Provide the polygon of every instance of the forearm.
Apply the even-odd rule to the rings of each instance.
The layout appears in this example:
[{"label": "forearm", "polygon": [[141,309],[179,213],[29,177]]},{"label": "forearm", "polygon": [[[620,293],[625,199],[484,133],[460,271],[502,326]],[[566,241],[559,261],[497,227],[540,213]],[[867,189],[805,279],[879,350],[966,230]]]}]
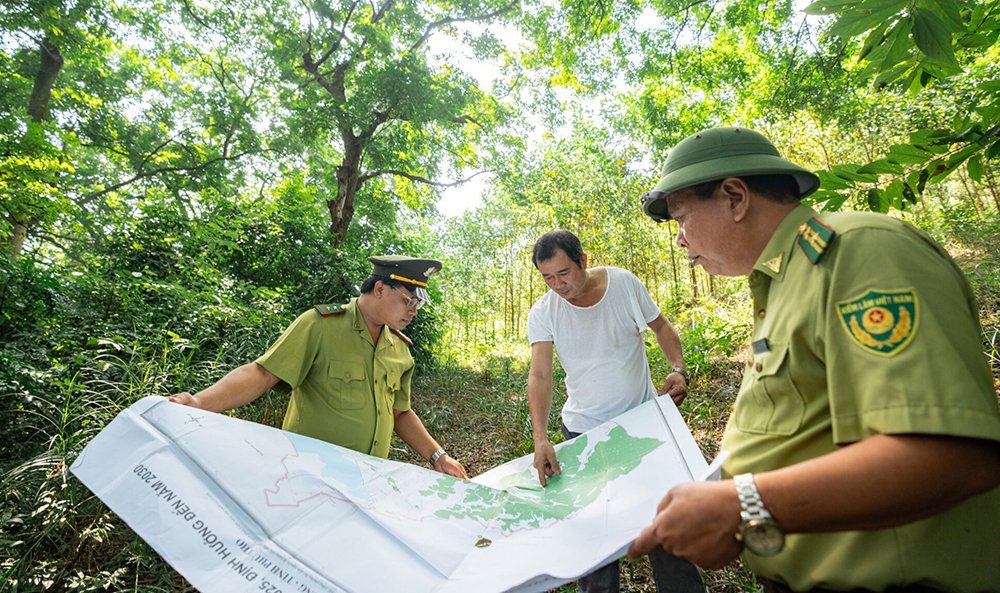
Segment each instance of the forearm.
[{"label": "forearm", "polygon": [[541,376],[529,374],[527,396],[532,427],[532,432],[534,443],[548,441],[548,420],[551,412],[552,400],[552,382],[551,375]]},{"label": "forearm", "polygon": [[252,362],[231,371],[216,383],[194,395],[201,409],[217,412],[224,411],[239,407],[253,401],[278,382],[279,378],[256,363]]},{"label": "forearm", "polygon": [[994,442],[960,438],[917,435],[877,435],[810,461],[754,476],[765,505],[786,531],[793,533],[886,528],[925,518],[943,511],[971,496],[1000,485],[1000,446]]},{"label": "forearm", "polygon": [[394,431],[408,446],[425,460],[429,460],[432,454],[440,448],[439,444],[429,433],[417,414],[412,409],[404,411],[395,411],[394,426]]},{"label": "forearm", "polygon": [[682,368],[686,367],[681,343],[679,337],[671,324],[664,319],[664,323],[654,332],[658,345],[672,367]]}]

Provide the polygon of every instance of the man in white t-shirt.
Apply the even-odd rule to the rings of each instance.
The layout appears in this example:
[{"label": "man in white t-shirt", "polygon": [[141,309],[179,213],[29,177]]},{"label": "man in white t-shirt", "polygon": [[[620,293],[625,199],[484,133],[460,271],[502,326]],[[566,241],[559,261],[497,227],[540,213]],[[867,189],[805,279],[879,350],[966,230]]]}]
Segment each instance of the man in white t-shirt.
[{"label": "man in white t-shirt", "polygon": [[[688,382],[679,336],[652,300],[643,284],[629,271],[614,267],[587,268],[587,257],[578,238],[567,230],[555,230],[540,236],[533,248],[533,262],[551,290],[536,302],[529,313],[528,332],[531,349],[531,361],[528,382],[528,399],[534,437],[534,464],[541,484],[545,487],[548,477],[560,473],[560,467],[547,433],[547,426],[552,404],[553,346],[566,373],[567,400],[562,410],[562,432],[568,440],[658,395],[669,395],[678,405],[688,393]],[[697,567],[658,548],[649,556],[658,593],[702,593],[704,589]],[[653,386],[641,331],[651,329],[672,368],[659,391]],[[620,564],[616,561],[581,578],[578,583],[581,593],[618,593]]]}]

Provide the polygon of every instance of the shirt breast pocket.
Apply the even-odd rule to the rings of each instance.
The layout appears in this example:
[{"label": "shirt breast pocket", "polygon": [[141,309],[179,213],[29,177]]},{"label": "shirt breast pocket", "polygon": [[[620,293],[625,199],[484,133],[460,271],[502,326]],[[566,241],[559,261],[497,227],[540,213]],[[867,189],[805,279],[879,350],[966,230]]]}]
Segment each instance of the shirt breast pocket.
[{"label": "shirt breast pocket", "polygon": [[791,379],[788,344],[772,344],[770,350],[755,357],[752,367],[747,370],[739,397],[734,408],[734,422],[737,428],[745,432],[786,436],[794,434],[802,425],[805,414],[805,400]]},{"label": "shirt breast pocket", "polygon": [[331,391],[331,398],[332,406],[336,409],[361,409],[370,397],[368,392],[364,366],[362,363],[354,361],[335,361],[329,362],[328,371],[328,378]]}]

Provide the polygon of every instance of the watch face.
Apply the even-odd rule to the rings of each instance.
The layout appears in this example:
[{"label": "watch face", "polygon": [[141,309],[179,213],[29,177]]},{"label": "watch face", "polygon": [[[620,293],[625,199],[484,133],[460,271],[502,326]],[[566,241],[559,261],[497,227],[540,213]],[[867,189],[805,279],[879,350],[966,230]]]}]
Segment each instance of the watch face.
[{"label": "watch face", "polygon": [[743,527],[742,539],[744,544],[750,551],[762,556],[771,556],[777,554],[784,546],[784,533],[773,520],[757,519],[745,523]]}]

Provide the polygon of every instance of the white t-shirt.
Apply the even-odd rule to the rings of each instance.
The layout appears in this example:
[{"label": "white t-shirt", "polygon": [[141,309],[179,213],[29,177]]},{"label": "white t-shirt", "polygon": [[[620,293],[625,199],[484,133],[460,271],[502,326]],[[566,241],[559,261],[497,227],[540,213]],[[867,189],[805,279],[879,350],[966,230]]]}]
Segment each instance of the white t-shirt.
[{"label": "white t-shirt", "polygon": [[532,306],[528,319],[529,343],[551,342],[566,373],[567,400],[562,410],[562,420],[571,432],[584,432],[656,396],[656,390],[653,386],[641,332],[660,315],[660,311],[639,279],[629,271],[615,267],[606,267],[608,277],[605,294],[600,301],[590,307],[578,307],[550,290]]}]

